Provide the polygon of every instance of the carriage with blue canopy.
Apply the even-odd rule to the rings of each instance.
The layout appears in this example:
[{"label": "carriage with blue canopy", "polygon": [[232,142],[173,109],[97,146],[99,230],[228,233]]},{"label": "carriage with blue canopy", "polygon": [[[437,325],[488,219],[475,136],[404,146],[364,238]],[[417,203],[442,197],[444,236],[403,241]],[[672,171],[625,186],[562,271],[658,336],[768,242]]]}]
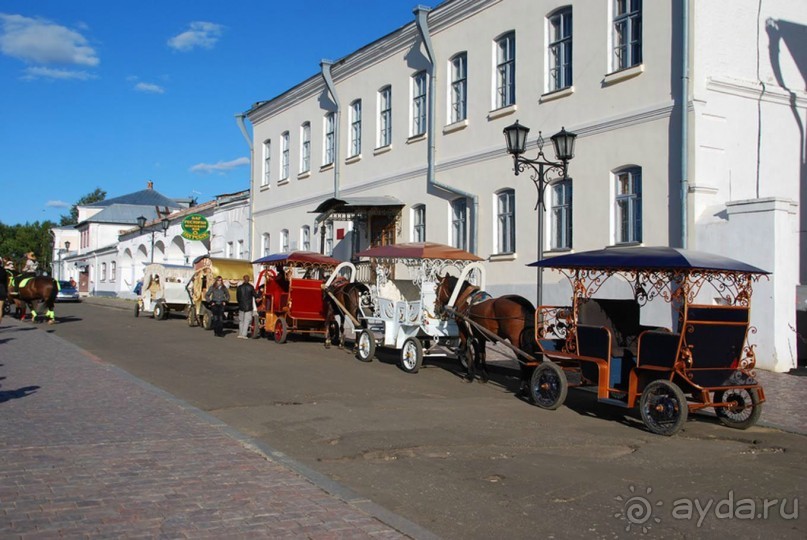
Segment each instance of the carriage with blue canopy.
[{"label": "carriage with blue canopy", "polygon": [[[563,255],[536,262],[529,266],[555,269],[565,276],[572,288],[571,305],[537,307],[535,335],[541,357],[534,362],[528,391],[535,405],[552,410],[562,405],[569,387],[584,387],[596,393],[599,402],[632,409],[637,406],[644,423],[651,432],[671,436],[683,426],[690,412],[712,408],[723,425],[744,430],[757,422],[765,394],[754,373],[755,352],[747,337],[757,332],[751,324],[750,309],[753,284],[769,273],[740,261],[708,253],[665,247],[612,247],[606,249]],[[666,306],[669,327],[649,325],[641,319],[644,311],[652,304]]]}]

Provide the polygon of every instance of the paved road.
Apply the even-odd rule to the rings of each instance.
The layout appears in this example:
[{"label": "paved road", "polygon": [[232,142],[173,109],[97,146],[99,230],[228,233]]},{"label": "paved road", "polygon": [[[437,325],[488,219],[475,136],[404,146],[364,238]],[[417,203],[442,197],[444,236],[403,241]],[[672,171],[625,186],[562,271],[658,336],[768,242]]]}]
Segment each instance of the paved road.
[{"label": "paved road", "polygon": [[[554,412],[540,411],[513,396],[518,381],[501,371],[488,386],[462,384],[452,363],[431,363],[417,375],[406,375],[391,360],[362,364],[338,350],[325,351],[318,342],[299,342],[280,346],[267,342],[216,338],[177,319],[162,322],[131,316],[131,312],[85,304],[59,307],[55,333],[99,357],[207,412],[259,443],[289,456],[372,501],[446,538],[537,537],[617,537],[636,534],[641,525],[662,537],[683,537],[718,533],[743,537],[766,535],[803,538],[807,532],[804,518],[791,519],[792,505],[752,519],[721,519],[712,511],[687,517],[680,504],[699,502],[701,508],[724,501],[721,509],[748,498],[761,509],[765,499],[793,503],[796,496],[804,500],[805,437],[760,426],[744,431],[730,430],[703,416],[694,417],[678,437],[664,438],[647,434],[635,417],[595,404],[589,394],[572,392],[567,405]],[[627,500],[632,496],[650,505],[649,520],[639,524]],[[34,396],[14,401],[23,406]]]}]

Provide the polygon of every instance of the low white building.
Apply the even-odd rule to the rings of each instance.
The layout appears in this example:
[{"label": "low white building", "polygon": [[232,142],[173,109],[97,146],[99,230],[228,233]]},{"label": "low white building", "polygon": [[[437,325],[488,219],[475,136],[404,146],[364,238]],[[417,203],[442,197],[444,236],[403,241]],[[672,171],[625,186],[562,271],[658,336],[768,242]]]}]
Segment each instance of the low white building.
[{"label": "low white building", "polygon": [[[253,126],[252,193],[252,249],[257,253],[284,251],[296,244],[346,256],[373,243],[427,240],[461,246],[487,259],[489,289],[493,294],[516,293],[536,299],[536,273],[525,264],[556,254],[629,244],[677,246],[729,255],[774,272],[758,286],[752,313],[759,366],[782,372],[796,366],[795,299],[797,286],[807,277],[801,234],[807,227],[801,189],[807,180],[805,161],[806,14],[802,0],[684,2],[627,0],[597,2],[546,0],[455,0],[415,11],[412,22],[363,47],[334,62],[324,60],[319,73],[271,99],[257,103],[243,114]],[[552,177],[546,192],[546,213],[535,211],[536,189],[528,174],[513,176],[513,161],[506,153],[501,130],[516,121],[531,128],[527,158],[537,155],[539,129],[546,139],[563,127],[578,134],[576,155],[570,163],[568,179]],[[543,303],[567,302],[569,292],[553,273],[545,273]],[[537,219],[544,219],[543,253],[538,253]],[[554,160],[549,143],[546,158]]]}]

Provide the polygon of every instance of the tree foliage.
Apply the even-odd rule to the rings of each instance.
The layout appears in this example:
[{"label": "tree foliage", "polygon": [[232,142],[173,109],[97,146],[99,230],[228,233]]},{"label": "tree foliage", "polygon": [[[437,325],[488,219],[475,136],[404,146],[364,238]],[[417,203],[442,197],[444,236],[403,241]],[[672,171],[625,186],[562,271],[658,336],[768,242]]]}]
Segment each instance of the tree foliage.
[{"label": "tree foliage", "polygon": [[74,225],[78,223],[78,206],[86,205],[105,200],[106,196],[106,191],[100,188],[96,188],[93,192],[87,194],[82,197],[74,204],[71,207],[69,215],[62,215],[60,218],[60,226]]},{"label": "tree foliage", "polygon": [[12,259],[18,267],[23,262],[25,253],[32,252],[36,255],[40,264],[40,268],[46,271],[50,271],[50,267],[52,251],[52,238],[49,230],[57,225],[53,221],[47,221],[12,225],[7,225],[0,222],[0,255],[5,259]]}]

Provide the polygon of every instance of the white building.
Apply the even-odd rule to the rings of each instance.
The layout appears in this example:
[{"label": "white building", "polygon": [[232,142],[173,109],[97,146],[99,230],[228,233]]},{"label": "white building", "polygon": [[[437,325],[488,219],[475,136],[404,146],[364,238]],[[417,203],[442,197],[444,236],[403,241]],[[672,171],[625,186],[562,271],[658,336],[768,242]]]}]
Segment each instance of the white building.
[{"label": "white building", "polygon": [[[801,186],[807,179],[804,136],[807,70],[804,3],[800,0],[684,2],[658,1],[456,0],[416,11],[412,22],[335,62],[323,61],[320,73],[267,101],[259,102],[244,114],[253,126],[252,204],[254,252],[283,251],[294,246],[341,248],[344,256],[373,242],[429,240],[467,248],[488,260],[488,287],[493,294],[512,292],[536,299],[535,272],[524,265],[555,253],[625,244],[680,246],[732,256],[774,272],[770,280],[757,285],[753,314],[759,366],[781,372],[796,366],[795,292],[806,273],[800,235],[807,222],[801,206]],[[513,161],[505,152],[502,129],[517,120],[533,129],[528,157],[534,157],[539,129],[547,137],[563,127],[578,134],[576,155],[569,168],[570,179],[553,182],[546,190],[544,253],[537,253],[536,190],[528,175],[512,176]],[[549,272],[544,277],[544,303],[566,302],[570,292]],[[315,239],[321,227],[311,212],[319,207],[326,240]]]}]

